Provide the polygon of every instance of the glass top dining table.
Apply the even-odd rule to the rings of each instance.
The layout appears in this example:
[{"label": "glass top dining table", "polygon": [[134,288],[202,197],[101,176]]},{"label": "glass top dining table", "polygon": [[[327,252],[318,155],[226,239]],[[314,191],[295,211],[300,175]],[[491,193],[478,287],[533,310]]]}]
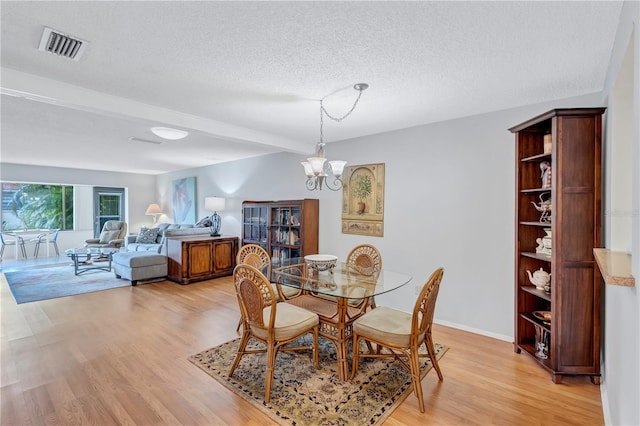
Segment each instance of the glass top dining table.
[{"label": "glass top dining table", "polygon": [[384,269],[373,275],[364,274],[344,262],[338,261],[333,269],[325,271],[319,271],[309,267],[304,258],[290,258],[285,260],[273,259],[271,265],[271,281],[282,285],[338,298],[353,299],[361,299],[386,293],[397,289],[405,285],[413,278],[409,275]]},{"label": "glass top dining table", "polygon": [[352,325],[355,320],[364,314],[372,297],[393,291],[407,284],[413,278],[409,275],[384,269],[372,275],[367,274],[338,260],[335,267],[327,271],[319,271],[310,267],[303,258],[272,259],[270,274],[270,281],[280,285],[301,289],[300,295],[287,299],[285,302],[307,309],[318,314],[320,323],[320,335],[335,344],[338,367],[338,375],[341,380],[346,380],[349,375],[348,360],[348,345],[352,340]]}]

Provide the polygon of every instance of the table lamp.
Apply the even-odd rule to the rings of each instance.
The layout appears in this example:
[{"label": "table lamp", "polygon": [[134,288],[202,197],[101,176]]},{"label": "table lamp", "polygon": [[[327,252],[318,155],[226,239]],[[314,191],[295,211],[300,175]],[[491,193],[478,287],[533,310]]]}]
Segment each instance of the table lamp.
[{"label": "table lamp", "polygon": [[205,210],[213,213],[210,218],[211,222],[211,236],[220,236],[221,219],[217,212],[224,210],[226,202],[225,198],[219,197],[205,197]]},{"label": "table lamp", "polygon": [[159,205],[155,203],[151,203],[148,207],[145,213],[145,215],[152,215],[153,217],[153,223],[155,224],[159,215],[163,214],[163,213]]}]

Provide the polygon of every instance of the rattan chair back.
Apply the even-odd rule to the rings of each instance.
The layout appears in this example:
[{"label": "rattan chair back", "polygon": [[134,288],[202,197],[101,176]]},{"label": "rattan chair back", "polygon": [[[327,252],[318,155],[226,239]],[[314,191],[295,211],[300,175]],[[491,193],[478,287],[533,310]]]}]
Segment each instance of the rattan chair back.
[{"label": "rattan chair back", "polygon": [[347,265],[351,268],[364,275],[368,275],[370,276],[380,272],[382,268],[382,258],[379,251],[375,246],[368,244],[362,244],[353,248],[347,256]]}]

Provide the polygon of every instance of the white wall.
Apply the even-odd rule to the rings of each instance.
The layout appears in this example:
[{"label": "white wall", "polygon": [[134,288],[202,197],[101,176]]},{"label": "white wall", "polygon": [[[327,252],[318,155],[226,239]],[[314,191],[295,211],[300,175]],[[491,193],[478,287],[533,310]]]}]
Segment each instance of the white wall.
[{"label": "white wall", "polygon": [[640,282],[640,89],[640,2],[628,1],[624,4],[603,93],[609,110],[606,126],[605,153],[605,171],[606,181],[603,199],[605,203],[605,246],[613,250],[631,251],[633,273],[637,287],[605,286],[604,311],[603,379],[601,388],[605,420],[608,425],[640,425],[640,300],[638,289]]},{"label": "white wall", "polygon": [[436,321],[509,341],[513,340],[514,184],[514,136],[506,129],[552,108],[579,106],[601,106],[601,94],[594,94],[576,98],[492,113],[328,144],[327,153],[328,159],[343,159],[352,164],[385,163],[385,210],[384,237],[371,237],[341,234],[341,192],[307,192],[301,162],[304,157],[291,154],[277,154],[158,176],[158,196],[166,204],[171,198],[171,180],[196,175],[197,183],[198,218],[208,215],[203,208],[205,196],[224,196],[228,198],[227,208],[222,214],[222,233],[241,236],[241,204],[243,200],[266,200],[312,198],[320,198],[320,222],[319,251],[345,257],[354,245],[368,241],[380,248],[385,268],[409,272],[414,278],[408,286],[377,298],[379,303],[410,311],[415,300],[415,286],[421,286],[435,267],[444,266],[445,274],[437,306]]},{"label": "white wall", "polygon": [[152,222],[151,217],[143,215],[148,205],[156,200],[156,180],[155,176],[62,168],[18,165],[2,163],[0,167],[0,180],[5,181],[58,184],[75,185],[81,185],[77,189],[79,197],[76,212],[75,222],[76,230],[60,232],[58,239],[58,247],[63,251],[69,248],[83,246],[86,239],[93,238],[93,220],[92,187],[97,186],[126,188],[128,202],[125,208],[125,217],[128,223],[130,231],[137,232],[140,226],[149,226]]}]

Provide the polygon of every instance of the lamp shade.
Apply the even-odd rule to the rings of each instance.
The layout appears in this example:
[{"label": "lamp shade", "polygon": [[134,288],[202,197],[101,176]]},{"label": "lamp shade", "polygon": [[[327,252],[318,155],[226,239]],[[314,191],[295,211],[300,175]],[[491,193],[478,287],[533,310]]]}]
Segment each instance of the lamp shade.
[{"label": "lamp shade", "polygon": [[205,205],[204,207],[206,211],[216,212],[219,211],[223,211],[225,208],[226,202],[225,198],[221,197],[205,197]]},{"label": "lamp shade", "polygon": [[145,215],[158,215],[163,214],[163,213],[159,205],[155,203],[153,203],[149,205],[146,211]]},{"label": "lamp shade", "polygon": [[311,157],[306,160],[311,164],[311,168],[313,172],[314,175],[320,175],[323,171],[324,163],[326,162],[326,158],[322,157]]},{"label": "lamp shade", "polygon": [[302,166],[304,167],[305,173],[308,178],[310,178],[314,176],[314,172],[313,171],[310,163],[305,161],[306,162],[301,162]]},{"label": "lamp shade", "polygon": [[332,171],[335,176],[339,178],[343,174],[344,168],[347,162],[345,161],[337,160],[333,160],[335,161],[329,161]]}]

